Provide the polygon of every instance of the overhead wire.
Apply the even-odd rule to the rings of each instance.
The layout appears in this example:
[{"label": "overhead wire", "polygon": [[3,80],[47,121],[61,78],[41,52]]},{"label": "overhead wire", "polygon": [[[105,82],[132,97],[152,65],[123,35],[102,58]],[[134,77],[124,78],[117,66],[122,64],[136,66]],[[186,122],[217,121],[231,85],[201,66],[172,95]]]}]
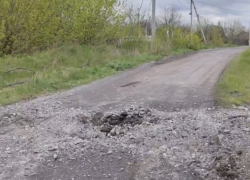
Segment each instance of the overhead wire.
[{"label": "overhead wire", "polygon": [[[206,12],[211,13],[225,15],[229,13],[226,12],[220,12],[212,11],[201,9],[199,10],[202,12]],[[182,4],[180,0],[178,0],[179,4],[186,8],[186,9],[190,9],[188,8],[184,5],[183,6],[183,2]],[[202,3],[204,2],[198,1],[200,0],[195,0],[195,2],[199,2]],[[214,7],[220,8],[221,7],[211,5]],[[248,11],[243,11],[240,13],[245,13]],[[207,3],[203,3],[207,5],[209,5]],[[248,12],[249,14],[250,12],[250,11]],[[227,9],[226,7],[225,9]]]},{"label": "overhead wire", "polygon": [[197,0],[195,1],[209,6],[211,6],[216,8],[223,9],[228,11],[232,11],[240,13],[250,13],[250,11],[243,11],[231,9],[226,8],[214,5],[201,1]]},{"label": "overhead wire", "polygon": [[180,0],[177,0],[181,6],[182,6],[187,9],[190,9],[188,8],[181,3]]}]

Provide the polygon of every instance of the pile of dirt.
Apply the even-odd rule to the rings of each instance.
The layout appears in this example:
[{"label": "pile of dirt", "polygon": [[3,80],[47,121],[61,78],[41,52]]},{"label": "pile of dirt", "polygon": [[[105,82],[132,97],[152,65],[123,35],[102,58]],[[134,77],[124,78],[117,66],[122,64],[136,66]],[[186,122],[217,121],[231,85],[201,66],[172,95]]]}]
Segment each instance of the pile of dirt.
[{"label": "pile of dirt", "polygon": [[91,117],[87,118],[82,118],[82,123],[86,123],[90,122],[93,126],[97,126],[101,127],[99,128],[101,132],[109,134],[113,136],[121,134],[124,134],[124,129],[127,127],[134,127],[134,126],[142,124],[143,122],[148,123],[153,123],[157,122],[158,118],[156,118],[156,116],[152,114],[152,110],[147,108],[130,106],[130,107],[124,109],[120,111],[114,112],[109,112],[105,114],[101,112],[94,113]]}]

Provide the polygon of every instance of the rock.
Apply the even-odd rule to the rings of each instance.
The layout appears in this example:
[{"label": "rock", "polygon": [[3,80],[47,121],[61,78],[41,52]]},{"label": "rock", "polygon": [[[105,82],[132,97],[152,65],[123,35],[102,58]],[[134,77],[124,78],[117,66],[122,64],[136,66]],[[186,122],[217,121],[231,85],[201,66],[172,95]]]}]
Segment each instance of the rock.
[{"label": "rock", "polygon": [[120,120],[120,116],[118,115],[113,115],[109,118],[112,120]]},{"label": "rock", "polygon": [[91,123],[95,126],[100,126],[102,123],[102,117],[105,115],[101,112],[98,112],[98,114],[97,112],[91,120]]},{"label": "rock", "polygon": [[121,167],[120,171],[124,171],[126,169],[122,168]]},{"label": "rock", "polygon": [[101,131],[100,129],[101,132],[110,133],[110,132],[112,129],[112,127],[108,126],[105,126],[101,127]]},{"label": "rock", "polygon": [[7,113],[2,116],[4,117],[2,118],[7,119],[12,117],[12,114],[9,114]]},{"label": "rock", "polygon": [[111,150],[110,149],[107,153],[107,155],[109,155],[113,154],[113,151]]},{"label": "rock", "polygon": [[74,145],[76,145],[80,144],[84,142],[82,139],[77,139],[74,141]]},{"label": "rock", "polygon": [[211,136],[209,140],[209,144],[212,145],[221,145],[219,137],[215,135],[216,136]]},{"label": "rock", "polygon": [[231,134],[230,130],[225,130],[224,129],[223,134]]},{"label": "rock", "polygon": [[115,128],[114,128],[110,131],[110,135],[113,136],[117,135],[116,130],[115,132]]},{"label": "rock", "polygon": [[127,117],[128,116],[128,112],[124,111],[120,114],[122,118],[123,117]]},{"label": "rock", "polygon": [[115,131],[117,135],[118,135],[122,134],[121,130],[123,129],[119,126],[117,126],[116,128],[115,126]]},{"label": "rock", "polygon": [[243,118],[248,118],[250,116],[248,115],[231,115],[233,116],[229,116],[228,119],[232,119]]},{"label": "rock", "polygon": [[111,130],[110,135],[113,136],[114,136],[122,134],[122,128],[120,126],[116,126]]},{"label": "rock", "polygon": [[130,106],[129,109],[129,111],[131,111],[135,110],[135,107],[134,106]]},{"label": "rock", "polygon": [[103,116],[101,120],[101,122],[102,124],[107,123],[108,123],[109,119],[112,115],[105,115],[107,116]]},{"label": "rock", "polygon": [[58,155],[56,154],[53,155],[54,160],[57,160],[58,159]]},{"label": "rock", "polygon": [[151,118],[149,122],[153,124],[154,123],[155,123],[160,119],[158,118],[152,118],[152,120]]},{"label": "rock", "polygon": [[110,123],[109,124],[114,126],[117,125],[121,124],[123,122],[119,120],[112,120],[108,122]]},{"label": "rock", "polygon": [[83,124],[87,124],[89,119],[87,118],[89,117],[83,116],[79,118],[79,122]]},{"label": "rock", "polygon": [[224,137],[223,133],[222,135],[221,133],[219,136],[218,134],[219,141],[223,141],[222,140]]},{"label": "rock", "polygon": [[244,128],[243,131],[248,132],[250,132],[250,128]]},{"label": "rock", "polygon": [[239,150],[235,152],[238,154],[236,155],[240,156],[244,153],[243,152],[242,150]]},{"label": "rock", "polygon": [[47,149],[49,151],[55,151],[59,148],[56,146],[50,145],[52,146],[48,146]]},{"label": "rock", "polygon": [[238,108],[239,110],[243,110],[248,111],[249,109],[248,108],[243,106],[239,106]]}]

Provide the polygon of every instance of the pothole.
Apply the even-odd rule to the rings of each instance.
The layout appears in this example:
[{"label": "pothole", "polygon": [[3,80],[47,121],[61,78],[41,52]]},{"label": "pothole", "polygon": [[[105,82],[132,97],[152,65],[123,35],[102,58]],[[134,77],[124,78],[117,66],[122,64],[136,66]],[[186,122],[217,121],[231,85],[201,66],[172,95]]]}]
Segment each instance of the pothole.
[{"label": "pothole", "polygon": [[137,81],[133,82],[120,86],[121,87],[127,87],[135,85],[140,83],[140,81]]}]

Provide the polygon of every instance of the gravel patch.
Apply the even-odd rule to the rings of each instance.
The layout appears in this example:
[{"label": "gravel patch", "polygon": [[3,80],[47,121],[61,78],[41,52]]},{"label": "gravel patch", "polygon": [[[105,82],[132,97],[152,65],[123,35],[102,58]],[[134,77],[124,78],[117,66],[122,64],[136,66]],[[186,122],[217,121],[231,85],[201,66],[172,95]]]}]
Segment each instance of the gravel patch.
[{"label": "gravel patch", "polygon": [[102,179],[115,179],[124,180],[130,179],[189,180],[203,179],[210,180],[241,180],[250,179],[250,114],[248,108],[216,109],[199,109],[181,110],[177,112],[162,112],[144,107],[136,107],[132,106],[110,112],[88,111],[81,109],[67,109],[62,111],[59,105],[52,104],[53,108],[42,105],[17,107],[11,106],[0,109],[0,179],[4,180],[65,179],[85,179],[89,180]]}]

